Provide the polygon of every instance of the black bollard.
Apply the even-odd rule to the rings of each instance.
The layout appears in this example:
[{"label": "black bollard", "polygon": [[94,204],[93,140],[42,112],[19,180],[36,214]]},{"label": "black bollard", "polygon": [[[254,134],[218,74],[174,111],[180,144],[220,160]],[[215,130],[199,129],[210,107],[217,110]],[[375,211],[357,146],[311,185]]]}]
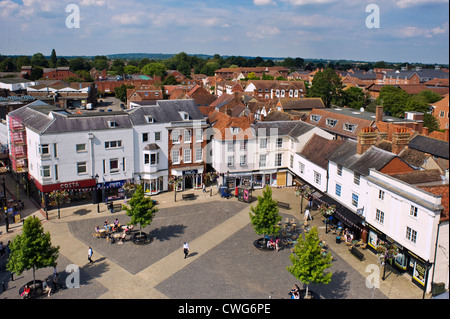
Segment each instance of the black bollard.
[{"label": "black bollard", "polygon": [[2,282],[2,286],[3,292],[6,291],[6,287],[5,282]]}]

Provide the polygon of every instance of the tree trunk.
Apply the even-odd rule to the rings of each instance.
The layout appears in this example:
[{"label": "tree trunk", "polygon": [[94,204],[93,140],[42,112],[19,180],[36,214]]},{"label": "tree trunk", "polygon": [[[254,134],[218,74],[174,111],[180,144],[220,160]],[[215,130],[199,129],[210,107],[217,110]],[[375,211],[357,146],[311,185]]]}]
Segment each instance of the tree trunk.
[{"label": "tree trunk", "polygon": [[308,295],[309,291],[309,285],[307,285],[306,288],[306,293],[304,299],[309,299],[309,293]]},{"label": "tree trunk", "polygon": [[35,265],[33,265],[33,288],[35,285],[35,269],[36,269]]}]

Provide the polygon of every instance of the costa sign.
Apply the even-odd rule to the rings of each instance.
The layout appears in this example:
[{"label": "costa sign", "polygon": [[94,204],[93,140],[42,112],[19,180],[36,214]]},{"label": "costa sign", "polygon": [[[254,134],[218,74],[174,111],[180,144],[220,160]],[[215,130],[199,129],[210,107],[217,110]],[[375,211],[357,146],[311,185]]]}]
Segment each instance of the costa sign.
[{"label": "costa sign", "polygon": [[34,182],[36,186],[41,192],[45,193],[50,192],[56,190],[70,190],[86,188],[94,188],[96,185],[96,180],[94,179],[86,179],[88,180],[74,181],[45,185],[40,184],[38,181],[34,180]]}]

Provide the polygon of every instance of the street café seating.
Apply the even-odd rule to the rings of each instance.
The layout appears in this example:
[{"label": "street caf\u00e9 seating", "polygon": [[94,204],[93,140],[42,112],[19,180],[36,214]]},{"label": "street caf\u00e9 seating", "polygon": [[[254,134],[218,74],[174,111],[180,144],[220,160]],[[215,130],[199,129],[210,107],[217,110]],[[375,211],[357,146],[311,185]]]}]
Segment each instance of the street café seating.
[{"label": "street caf\u00e9 seating", "polygon": [[183,194],[182,197],[183,200],[190,199],[195,199],[195,194],[193,193],[189,193],[187,194]]}]

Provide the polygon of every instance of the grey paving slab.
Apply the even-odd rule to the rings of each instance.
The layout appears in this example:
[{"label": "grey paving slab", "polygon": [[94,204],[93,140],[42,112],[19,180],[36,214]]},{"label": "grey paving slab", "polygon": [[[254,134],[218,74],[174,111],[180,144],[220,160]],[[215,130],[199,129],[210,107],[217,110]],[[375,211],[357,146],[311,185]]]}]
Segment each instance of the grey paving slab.
[{"label": "grey paving slab", "polygon": [[[154,238],[153,243],[146,245],[136,245],[130,241],[121,245],[117,243],[110,244],[103,238],[93,238],[92,234],[96,225],[102,227],[106,217],[86,219],[69,222],[69,229],[74,236],[101,254],[132,274],[136,274],[174,251],[180,251],[181,256],[184,240],[189,242],[222,223],[247,206],[248,205],[234,201],[221,202],[215,201],[207,203],[192,204],[185,206],[159,209],[151,225],[141,229]],[[125,224],[129,222],[130,218],[124,214],[115,213],[106,216],[111,224],[117,217],[120,223]]]},{"label": "grey paving slab", "polygon": [[[252,227],[248,225],[228,239],[161,283],[155,287],[170,298],[179,299],[226,299],[230,298],[243,299],[276,299],[289,298],[288,293],[295,283],[302,287],[302,283],[298,281],[287,271],[286,267],[291,265],[289,258],[291,251],[289,247],[278,252],[271,251],[267,252],[260,251],[253,246],[253,241],[261,236],[256,235]],[[333,274],[332,282],[327,285],[311,285],[310,287],[323,298],[330,299],[383,299],[387,297],[378,290],[368,289],[365,285],[365,278],[355,271],[342,259],[337,256],[330,270]],[[332,256],[336,254],[332,251]]]}]

